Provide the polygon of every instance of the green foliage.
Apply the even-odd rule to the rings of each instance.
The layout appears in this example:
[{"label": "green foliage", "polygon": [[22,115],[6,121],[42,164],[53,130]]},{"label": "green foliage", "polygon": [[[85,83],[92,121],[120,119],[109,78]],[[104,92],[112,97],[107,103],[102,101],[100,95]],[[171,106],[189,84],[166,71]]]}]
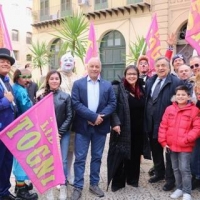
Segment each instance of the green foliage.
[{"label": "green foliage", "polygon": [[73,13],[73,15],[71,16],[67,16],[65,19],[61,20],[61,25],[59,28],[55,28],[58,33],[58,35],[52,34],[55,36],[63,40],[63,43],[61,47],[60,54],[62,55],[66,53],[66,51],[71,51],[72,55],[75,56],[75,55],[81,59],[84,64],[84,60],[83,59],[85,55],[87,46],[87,34],[86,34],[88,30],[88,22],[85,16],[81,13]]},{"label": "green foliage", "polygon": [[137,64],[136,63],[140,55],[144,55],[146,52],[146,48],[145,39],[142,35],[142,37],[138,36],[136,38],[136,42],[131,42],[131,44],[129,44],[130,53],[131,54],[127,55],[127,64],[133,63]]},{"label": "green foliage", "polygon": [[35,68],[39,68],[40,69],[40,73],[42,76],[42,68],[47,64],[48,64],[50,56],[51,55],[48,49],[48,47],[46,43],[45,42],[41,42],[37,41],[36,43],[32,43],[31,46],[31,48],[28,48],[31,50],[33,59],[33,64]]}]

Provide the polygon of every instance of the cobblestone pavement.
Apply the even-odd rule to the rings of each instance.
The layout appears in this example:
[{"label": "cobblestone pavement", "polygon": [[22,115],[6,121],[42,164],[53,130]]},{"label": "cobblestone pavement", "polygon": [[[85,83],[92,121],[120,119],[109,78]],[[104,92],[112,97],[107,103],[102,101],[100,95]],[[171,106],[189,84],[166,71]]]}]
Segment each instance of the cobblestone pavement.
[{"label": "cobblestone pavement", "polygon": [[[105,197],[101,198],[98,198],[89,192],[89,173],[90,167],[89,169],[90,152],[88,156],[88,161],[86,166],[85,177],[85,183],[83,191],[81,200],[99,200],[97,199],[106,200],[171,200],[170,195],[172,191],[168,192],[164,192],[162,189],[163,185],[164,185],[164,181],[159,181],[161,182],[152,184],[148,183],[149,176],[148,175],[148,171],[152,165],[152,161],[144,160],[142,160],[141,169],[140,179],[138,188],[135,188],[127,185],[126,187],[114,193],[112,192],[110,188],[106,192],[107,186],[107,170],[106,163],[108,148],[108,143],[109,137],[107,137],[107,140],[103,156],[101,170],[100,174],[101,178],[100,182],[99,184],[101,188],[105,193]],[[193,200],[200,200],[200,188],[197,189],[193,191],[192,190],[192,194]],[[68,196],[68,200],[69,200],[72,192],[73,188],[72,186],[68,185],[67,190]],[[59,195],[59,191],[55,188],[54,191],[55,200],[57,200]],[[12,185],[11,192],[13,192],[14,187],[14,178],[12,175],[11,180]],[[40,195],[39,200],[46,200],[45,195]]]}]

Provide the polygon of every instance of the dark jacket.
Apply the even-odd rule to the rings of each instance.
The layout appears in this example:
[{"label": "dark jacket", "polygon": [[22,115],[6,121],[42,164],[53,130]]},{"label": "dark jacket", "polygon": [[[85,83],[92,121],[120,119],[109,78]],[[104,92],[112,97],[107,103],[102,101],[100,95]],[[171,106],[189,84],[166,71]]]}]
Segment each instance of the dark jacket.
[{"label": "dark jacket", "polygon": [[71,100],[70,95],[60,90],[58,90],[53,93],[54,100],[55,112],[57,123],[59,134],[63,135],[64,134],[70,129],[70,127],[72,119],[72,111]]},{"label": "dark jacket", "polygon": [[28,84],[27,89],[28,93],[31,100],[34,105],[36,102],[36,94],[38,90],[38,87],[36,83],[32,81]]},{"label": "dark jacket", "polygon": [[88,122],[89,121],[93,123],[96,121],[98,114],[100,114],[104,115],[104,119],[102,123],[98,126],[94,126],[95,131],[99,133],[104,135],[110,132],[110,116],[115,109],[116,107],[116,100],[115,95],[110,82],[107,81],[102,79],[99,80],[99,104],[96,113],[92,111],[88,108],[87,89],[87,77],[84,77],[74,82],[72,90],[72,102],[73,108],[75,112],[75,116],[73,122],[72,130],[78,133],[83,134],[87,134],[89,125]]},{"label": "dark jacket", "polygon": [[130,114],[128,98],[128,94],[124,87],[124,84],[117,81],[114,81],[112,82],[114,91],[116,96],[117,102],[116,110],[115,111],[111,116],[111,128],[116,127],[114,126],[120,125],[121,131],[120,135],[113,130],[111,130],[110,139],[110,145],[114,145],[116,142],[124,152],[124,157],[126,158],[130,158],[131,144],[131,131]]},{"label": "dark jacket", "polygon": [[147,108],[148,101],[150,101],[151,97],[151,89],[157,77],[157,75],[155,75],[147,80],[145,88],[146,90],[145,112],[145,118],[144,129],[146,133],[153,132],[153,138],[158,138],[158,131],[161,120],[165,110],[168,106],[172,104],[171,99],[172,97],[175,93],[175,88],[180,85],[184,83],[183,82],[173,75],[169,74],[168,74],[164,83],[161,89],[157,99],[156,103],[152,105],[153,113],[152,124],[153,122],[153,130],[150,130],[149,127],[149,121],[148,116],[151,111],[150,112]]},{"label": "dark jacket", "polygon": [[[4,96],[4,89],[2,85],[0,83],[0,131],[2,130],[13,121],[14,121],[15,117],[14,107],[13,106],[11,102],[5,97]],[[0,76],[0,77],[6,86],[9,91],[13,92],[11,85],[9,83],[9,79],[8,77]]]}]

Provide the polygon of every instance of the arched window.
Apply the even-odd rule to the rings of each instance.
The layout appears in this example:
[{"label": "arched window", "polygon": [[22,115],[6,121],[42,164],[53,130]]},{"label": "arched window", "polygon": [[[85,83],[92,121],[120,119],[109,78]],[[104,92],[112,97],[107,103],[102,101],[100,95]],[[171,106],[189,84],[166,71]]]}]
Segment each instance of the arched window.
[{"label": "arched window", "polygon": [[187,64],[189,60],[192,56],[193,52],[193,48],[187,43],[186,44],[185,38],[187,27],[187,22],[185,22],[180,28],[178,32],[177,40],[176,53],[180,53],[183,54],[184,57],[186,61]]},{"label": "arched window", "polygon": [[62,41],[58,38],[59,39],[55,39],[52,43],[51,47],[50,48],[51,53],[50,64],[50,69],[58,69],[60,66],[60,57],[59,52],[61,47]]},{"label": "arched window", "polygon": [[118,75],[121,76],[122,76],[124,70],[125,64],[125,55],[126,47],[125,40],[122,34],[118,31],[114,30],[115,31],[110,31],[109,33],[105,34],[101,42],[100,49],[100,56],[102,64],[102,75],[104,79],[111,80],[118,79]]}]

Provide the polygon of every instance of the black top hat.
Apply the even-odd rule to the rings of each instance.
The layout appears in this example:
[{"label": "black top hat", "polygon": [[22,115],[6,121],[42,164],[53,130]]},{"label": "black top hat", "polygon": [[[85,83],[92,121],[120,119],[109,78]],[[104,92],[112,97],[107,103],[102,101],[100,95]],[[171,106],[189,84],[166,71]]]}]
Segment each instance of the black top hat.
[{"label": "black top hat", "polygon": [[5,48],[0,48],[0,59],[3,58],[9,60],[12,66],[15,62],[15,59],[14,58],[10,56],[10,50],[9,50]]}]

